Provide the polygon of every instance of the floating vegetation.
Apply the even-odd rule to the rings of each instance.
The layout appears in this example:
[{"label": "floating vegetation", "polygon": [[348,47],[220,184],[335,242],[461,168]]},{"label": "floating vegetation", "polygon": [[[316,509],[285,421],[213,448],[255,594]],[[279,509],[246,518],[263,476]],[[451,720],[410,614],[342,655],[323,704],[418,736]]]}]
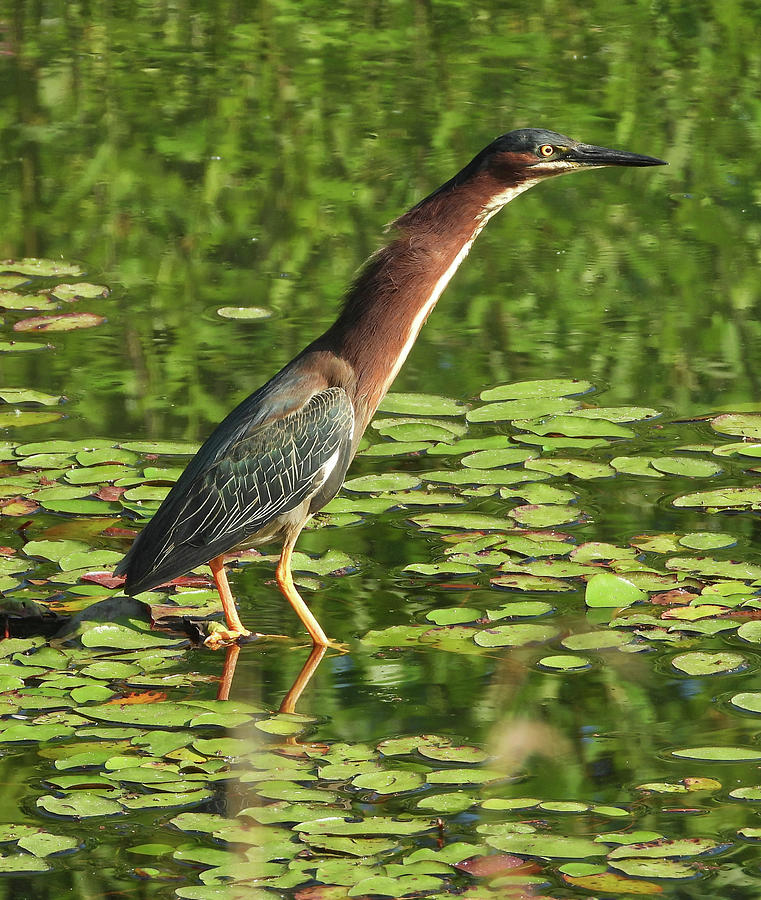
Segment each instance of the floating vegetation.
[{"label": "floating vegetation", "polygon": [[[760,489],[737,436],[758,437],[753,415],[721,415],[694,440],[647,409],[590,406],[591,384],[561,380],[508,385],[482,394],[482,406],[424,394],[390,395],[345,490],[315,520],[315,538],[338,524],[387,523],[416,549],[387,579],[405,600],[372,625],[347,617],[337,638],[354,640],[350,662],[390,677],[400,660],[430,660],[468,679],[509,665],[509,684],[535,679],[542,690],[515,704],[507,732],[479,741],[452,733],[388,733],[368,743],[332,733],[324,719],[253,702],[216,700],[218,678],[192,663],[191,643],[220,607],[206,567],[136,600],[126,600],[111,572],[136,530],[149,518],[197,446],[191,443],[101,439],[86,441],[24,439],[13,427],[52,422],[61,397],[20,388],[0,389],[7,439],[1,446],[0,513],[8,524],[0,552],[0,581],[10,637],[0,643],[0,760],[32,759],[31,803],[7,810],[0,870],[44,877],[92,851],[77,831],[84,822],[123,836],[126,866],[172,878],[178,898],[288,896],[305,900],[350,896],[501,897],[509,890],[573,890],[623,896],[666,892],[671,884],[715,877],[714,859],[724,864],[761,835],[752,816],[760,795],[753,727],[761,714],[761,694],[750,681],[761,642],[761,567],[745,526],[761,506]],[[578,685],[595,683],[613,704],[656,670],[672,694],[711,692],[717,714],[735,723],[729,734],[656,743],[638,784],[622,772],[602,797],[574,795],[570,781],[533,779],[526,794],[535,754],[568,752],[522,722],[532,704],[568,704]],[[293,554],[297,582],[320,598],[358,570],[351,592],[382,576],[373,560],[331,546],[329,536],[320,550]],[[637,485],[665,500],[669,530],[658,531],[655,517],[634,534],[613,541],[603,528],[611,485]],[[642,807],[641,796],[662,803],[671,797],[709,816],[721,805],[732,809],[732,828],[713,833],[707,818],[696,818],[688,836],[671,815]],[[262,583],[271,578],[277,558],[242,552],[239,563]],[[634,665],[640,675],[631,681],[615,679]],[[73,297],[100,296],[72,283]],[[696,491],[695,479],[713,479],[711,488]],[[270,652],[264,642],[241,653]],[[519,752],[513,733],[531,749]]]}]

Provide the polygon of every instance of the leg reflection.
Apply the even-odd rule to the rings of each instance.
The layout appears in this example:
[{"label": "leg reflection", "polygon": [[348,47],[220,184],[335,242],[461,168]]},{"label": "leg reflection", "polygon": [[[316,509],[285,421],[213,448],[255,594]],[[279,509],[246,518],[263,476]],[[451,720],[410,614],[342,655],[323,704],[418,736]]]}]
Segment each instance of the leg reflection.
[{"label": "leg reflection", "polygon": [[282,713],[294,713],[296,704],[320,663],[328,647],[315,644],[294,683],[286,695],[281,704],[279,711]]},{"label": "leg reflection", "polygon": [[[314,645],[307,659],[289,691],[284,698],[278,710],[282,713],[293,713],[298,701],[325,654],[327,646]],[[235,644],[227,646],[224,665],[217,694],[217,700],[228,700],[241,647]]]}]

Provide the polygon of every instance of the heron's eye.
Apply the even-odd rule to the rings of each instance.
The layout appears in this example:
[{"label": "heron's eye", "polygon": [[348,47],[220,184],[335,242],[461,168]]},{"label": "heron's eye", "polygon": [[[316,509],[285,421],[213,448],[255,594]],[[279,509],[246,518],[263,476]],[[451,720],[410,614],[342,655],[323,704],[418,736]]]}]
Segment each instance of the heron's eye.
[{"label": "heron's eye", "polygon": [[555,153],[555,149],[552,145],[544,144],[539,149],[539,155],[546,158],[551,157]]}]

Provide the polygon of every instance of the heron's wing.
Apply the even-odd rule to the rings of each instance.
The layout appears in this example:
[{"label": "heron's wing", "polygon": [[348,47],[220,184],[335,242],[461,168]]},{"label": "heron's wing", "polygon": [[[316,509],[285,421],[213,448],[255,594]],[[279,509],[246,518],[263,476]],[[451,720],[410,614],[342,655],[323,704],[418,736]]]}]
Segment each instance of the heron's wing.
[{"label": "heron's wing", "polygon": [[230,445],[222,455],[201,471],[190,481],[184,479],[175,486],[138,538],[116,571],[127,574],[126,591],[136,593],[171,579],[229,550],[263,529],[281,515],[295,508],[320,489],[338,466],[348,466],[353,425],[353,408],[346,392],[340,388],[329,388],[313,395],[305,404],[289,414],[260,425]]}]

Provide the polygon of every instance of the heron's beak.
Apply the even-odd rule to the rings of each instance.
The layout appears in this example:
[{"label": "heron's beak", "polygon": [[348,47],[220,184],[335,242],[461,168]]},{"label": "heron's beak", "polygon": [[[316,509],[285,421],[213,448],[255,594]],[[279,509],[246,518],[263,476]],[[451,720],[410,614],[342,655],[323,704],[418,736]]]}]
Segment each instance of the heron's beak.
[{"label": "heron's beak", "polygon": [[622,166],[645,167],[649,166],[668,165],[665,161],[657,158],[625,151],[612,149],[586,144],[577,144],[564,155],[563,159],[582,167]]}]

